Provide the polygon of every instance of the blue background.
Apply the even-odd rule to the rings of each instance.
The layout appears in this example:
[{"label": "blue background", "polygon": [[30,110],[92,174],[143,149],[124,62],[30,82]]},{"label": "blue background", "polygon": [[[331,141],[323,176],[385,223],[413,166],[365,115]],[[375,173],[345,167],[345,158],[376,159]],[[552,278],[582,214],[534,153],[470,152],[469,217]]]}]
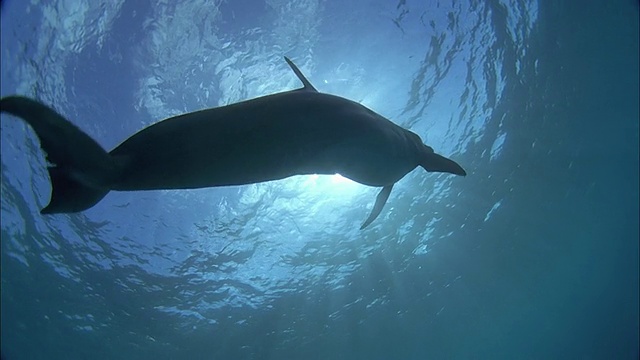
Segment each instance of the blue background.
[{"label": "blue background", "polygon": [[318,90],[353,99],[417,133],[438,152],[458,160],[469,174],[466,178],[414,171],[397,184],[381,216],[367,229],[359,232],[378,191],[335,176],[307,176],[241,187],[110,194],[94,208],[80,214],[41,216],[38,211],[49,201],[50,188],[44,158],[32,130],[19,119],[2,114],[1,287],[1,352],[8,359],[638,359],[638,230],[639,116],[638,3],[633,1],[384,1],[380,0],[146,1],[2,1],[0,95],[23,94],[48,103],[109,150],[145,126],[173,115],[296,88],[301,85],[282,59],[286,55],[294,60]]}]

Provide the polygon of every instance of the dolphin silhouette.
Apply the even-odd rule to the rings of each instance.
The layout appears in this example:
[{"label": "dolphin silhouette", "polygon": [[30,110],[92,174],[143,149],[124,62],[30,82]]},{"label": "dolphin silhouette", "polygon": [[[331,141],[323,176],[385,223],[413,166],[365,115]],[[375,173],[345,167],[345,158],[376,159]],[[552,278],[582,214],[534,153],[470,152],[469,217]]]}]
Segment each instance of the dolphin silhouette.
[{"label": "dolphin silhouette", "polygon": [[445,172],[464,176],[467,172],[455,162],[434,152],[432,148],[424,144],[418,135],[397,125],[362,105],[344,98],[318,92],[291,60],[284,58],[303,84],[302,88],[257,98],[225,106],[188,113],[163,120],[141,130],[107,153],[97,142],[51,108],[37,101],[21,96],[11,96],[0,99],[0,111],[22,118],[33,128],[47,157],[52,192],[49,204],[41,210],[42,214],[79,212],[95,206],[110,190],[129,191],[164,189],[186,189],[249,184],[286,178],[294,175],[315,174],[338,174],[362,184],[382,188],[370,214],[360,229],[365,228],[379,215],[397,181],[419,165],[429,172]]}]

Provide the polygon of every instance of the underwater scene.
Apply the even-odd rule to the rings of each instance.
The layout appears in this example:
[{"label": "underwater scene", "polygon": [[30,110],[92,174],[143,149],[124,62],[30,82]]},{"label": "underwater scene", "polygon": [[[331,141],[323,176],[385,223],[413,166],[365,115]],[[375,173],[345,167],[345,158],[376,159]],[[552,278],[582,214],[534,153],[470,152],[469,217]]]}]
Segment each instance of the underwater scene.
[{"label": "underwater scene", "polygon": [[110,0],[4,0],[0,2],[1,218],[1,359],[43,359],[639,359],[639,5],[637,1],[423,0]]}]

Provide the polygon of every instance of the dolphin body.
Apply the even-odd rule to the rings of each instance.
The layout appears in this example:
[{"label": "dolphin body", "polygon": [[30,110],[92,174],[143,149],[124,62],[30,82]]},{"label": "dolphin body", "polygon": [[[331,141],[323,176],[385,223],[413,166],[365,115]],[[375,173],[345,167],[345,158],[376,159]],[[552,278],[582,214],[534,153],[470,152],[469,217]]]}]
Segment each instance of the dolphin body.
[{"label": "dolphin body", "polygon": [[186,189],[249,184],[286,178],[294,175],[315,174],[339,174],[364,185],[382,187],[370,215],[360,228],[366,227],[379,215],[395,183],[419,165],[429,172],[445,172],[465,176],[466,172],[456,162],[437,154],[414,133],[399,126],[360,104],[344,98],[318,92],[290,59],[284,58],[303,84],[303,88],[257,98],[225,106],[188,113],[163,120],[141,130],[107,153],[98,143],[48,106],[34,100],[19,96],[11,96],[0,99],[0,111],[22,118],[33,128],[47,156],[52,192],[49,204],[41,210],[42,214],[79,212],[91,208],[111,190],[126,191],[165,189]]}]

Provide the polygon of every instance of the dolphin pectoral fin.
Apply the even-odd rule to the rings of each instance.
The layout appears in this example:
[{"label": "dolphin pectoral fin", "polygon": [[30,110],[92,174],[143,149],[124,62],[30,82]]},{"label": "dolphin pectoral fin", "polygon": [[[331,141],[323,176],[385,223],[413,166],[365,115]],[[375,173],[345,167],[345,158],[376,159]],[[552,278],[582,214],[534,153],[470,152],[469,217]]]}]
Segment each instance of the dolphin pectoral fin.
[{"label": "dolphin pectoral fin", "polygon": [[463,176],[467,175],[466,171],[458,164],[454,161],[438,154],[432,152],[424,155],[420,164],[424,169],[430,172],[444,172],[458,175]]},{"label": "dolphin pectoral fin", "polygon": [[382,210],[390,194],[393,187],[393,183],[392,185],[384,186],[377,196],[375,204],[369,216],[365,222],[361,225],[360,230],[364,229],[366,227],[374,221],[378,217]]},{"label": "dolphin pectoral fin", "polygon": [[313,86],[306,78],[296,65],[287,57],[285,56],[284,58],[287,63],[291,68],[299,79],[303,84],[304,86],[303,90],[305,90],[317,92],[317,91]]}]

